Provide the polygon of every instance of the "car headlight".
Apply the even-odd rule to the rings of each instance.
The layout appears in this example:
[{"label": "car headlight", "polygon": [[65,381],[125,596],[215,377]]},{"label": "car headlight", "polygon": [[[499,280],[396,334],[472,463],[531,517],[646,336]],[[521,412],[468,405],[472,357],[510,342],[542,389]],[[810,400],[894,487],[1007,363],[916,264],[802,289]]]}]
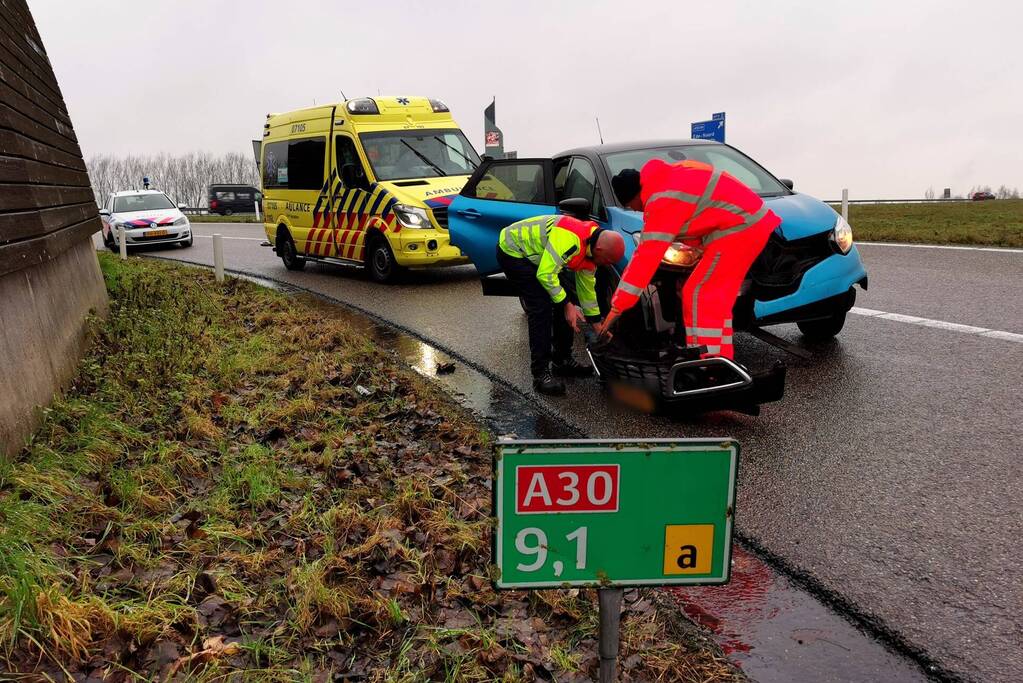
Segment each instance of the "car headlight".
[{"label": "car headlight", "polygon": [[832,239],[837,249],[843,254],[847,254],[853,246],[853,235],[851,227],[841,216],[838,216],[832,234]]},{"label": "car headlight", "polygon": [[399,223],[406,228],[428,228],[432,227],[425,208],[402,204],[396,204],[393,209]]},{"label": "car headlight", "polygon": [[662,258],[662,263],[679,267],[693,267],[698,263],[703,254],[703,250],[676,241],[669,246]]},{"label": "car headlight", "polygon": [[172,225],[177,226],[187,225],[188,221],[186,217],[182,216],[182,217],[174,221]]}]

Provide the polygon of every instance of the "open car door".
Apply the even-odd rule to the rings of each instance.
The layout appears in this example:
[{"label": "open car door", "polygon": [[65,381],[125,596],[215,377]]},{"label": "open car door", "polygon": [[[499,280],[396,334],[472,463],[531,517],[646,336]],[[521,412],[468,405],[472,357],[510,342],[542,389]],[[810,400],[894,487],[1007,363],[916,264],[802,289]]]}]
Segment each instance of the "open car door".
[{"label": "open car door", "polygon": [[541,158],[486,160],[478,167],[448,209],[450,242],[461,249],[473,262],[482,277],[500,271],[495,255],[500,231],[511,223],[538,215],[557,213],[553,183],[552,160]]}]

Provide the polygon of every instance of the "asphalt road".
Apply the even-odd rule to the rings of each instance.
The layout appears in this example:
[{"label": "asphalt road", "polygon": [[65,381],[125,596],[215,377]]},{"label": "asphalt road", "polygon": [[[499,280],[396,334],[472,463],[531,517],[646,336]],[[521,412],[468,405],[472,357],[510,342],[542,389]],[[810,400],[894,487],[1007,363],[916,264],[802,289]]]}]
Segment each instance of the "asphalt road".
[{"label": "asphalt road", "polygon": [[[786,396],[757,418],[721,413],[686,422],[638,415],[594,399],[594,380],[577,381],[564,399],[541,399],[593,436],[734,436],[743,445],[736,522],[742,533],[929,656],[947,670],[973,681],[1017,681],[1023,678],[1023,517],[1018,491],[1023,489],[1021,383],[1023,371],[1023,253],[878,246],[860,247],[871,279],[837,342],[814,348],[812,360],[785,358],[790,368]],[[375,286],[354,269],[310,264],[303,273],[287,272],[269,248],[259,246],[262,236],[259,225],[195,224],[196,240],[192,248],[151,251],[150,255],[208,264],[212,261],[211,233],[224,234],[227,267],[297,284],[354,304],[424,336],[530,392],[524,319],[515,299],[483,298],[472,267],[417,272],[401,285]],[[742,334],[737,341],[738,360],[760,367],[783,354]],[[794,325],[772,330],[793,341],[801,339]]]}]

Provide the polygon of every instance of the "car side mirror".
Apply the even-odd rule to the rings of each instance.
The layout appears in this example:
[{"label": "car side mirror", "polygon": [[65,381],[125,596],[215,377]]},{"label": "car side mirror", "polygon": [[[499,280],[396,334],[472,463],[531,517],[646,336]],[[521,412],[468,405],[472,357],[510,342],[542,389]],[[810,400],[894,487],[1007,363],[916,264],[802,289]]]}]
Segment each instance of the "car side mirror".
[{"label": "car side mirror", "polygon": [[99,215],[105,217],[109,217],[112,213],[107,209],[104,208],[99,210]]},{"label": "car side mirror", "polygon": [[177,207],[179,210],[183,210],[187,208],[187,204],[183,203],[179,203],[178,202]]},{"label": "car side mirror", "polygon": [[791,191],[792,190],[794,190],[794,184],[793,180],[789,179],[780,179],[780,182]]},{"label": "car side mirror", "polygon": [[591,205],[589,200],[584,198],[568,198],[558,202],[558,208],[561,213],[582,220],[588,219],[590,215]]}]

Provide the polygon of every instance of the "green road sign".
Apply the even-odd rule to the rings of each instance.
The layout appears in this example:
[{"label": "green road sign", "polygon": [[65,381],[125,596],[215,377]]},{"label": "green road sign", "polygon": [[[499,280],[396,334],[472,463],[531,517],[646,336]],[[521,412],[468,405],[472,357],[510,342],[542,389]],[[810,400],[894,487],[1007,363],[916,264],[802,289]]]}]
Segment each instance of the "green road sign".
[{"label": "green road sign", "polygon": [[729,580],[738,444],[733,440],[684,439],[633,441],[506,441],[499,443],[495,459],[494,500],[497,525],[494,540],[494,560],[498,570],[497,588],[528,588],[686,584],[723,584]]}]

